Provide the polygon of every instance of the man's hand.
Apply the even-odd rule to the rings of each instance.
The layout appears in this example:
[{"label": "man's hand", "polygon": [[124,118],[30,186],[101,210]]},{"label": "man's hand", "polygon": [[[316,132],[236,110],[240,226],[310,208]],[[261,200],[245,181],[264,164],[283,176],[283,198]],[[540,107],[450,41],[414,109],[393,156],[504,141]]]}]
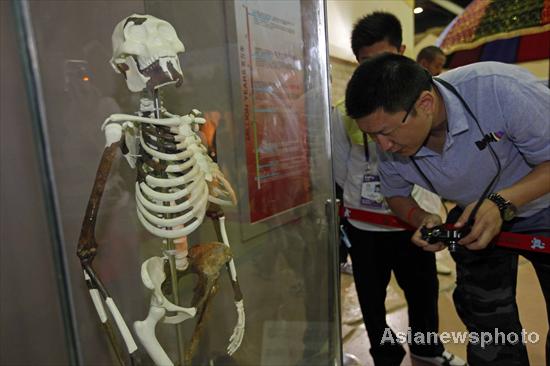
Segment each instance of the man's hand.
[{"label": "man's hand", "polygon": [[[496,204],[489,200],[485,199],[476,214],[474,223],[469,234],[460,240],[458,243],[471,250],[478,250],[485,249],[494,237],[500,232],[503,221],[501,217],[500,212]],[[470,214],[477,202],[473,202],[467,206],[458,220],[455,224],[455,228],[461,228],[465,226],[468,220]]]},{"label": "man's hand", "polygon": [[414,244],[420,247],[424,250],[428,251],[433,252],[439,251],[445,249],[446,247],[442,242],[434,243],[436,244],[431,244],[426,241],[422,240],[422,236],[419,230],[423,227],[432,228],[442,224],[442,218],[438,215],[432,214],[428,214],[423,218],[420,226],[413,235],[411,239]]}]

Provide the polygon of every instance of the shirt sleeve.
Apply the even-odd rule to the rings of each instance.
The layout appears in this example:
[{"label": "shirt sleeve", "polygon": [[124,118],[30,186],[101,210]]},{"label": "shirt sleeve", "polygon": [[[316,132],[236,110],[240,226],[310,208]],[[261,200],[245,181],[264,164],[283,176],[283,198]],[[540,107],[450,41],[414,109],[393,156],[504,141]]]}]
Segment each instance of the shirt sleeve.
[{"label": "shirt sleeve", "polygon": [[391,154],[384,152],[377,148],[377,153],[379,157],[379,172],[381,184],[381,191],[383,196],[387,198],[398,196],[406,197],[410,196],[414,185],[404,179],[395,168],[394,164],[396,163],[392,158]]},{"label": "shirt sleeve", "polygon": [[507,135],[522,154],[528,163],[534,165],[550,160],[550,89],[544,85],[528,72],[524,70],[518,70],[519,75],[515,78],[500,78],[496,87],[499,98],[499,103],[505,119],[505,127]]},{"label": "shirt sleeve", "polygon": [[337,108],[333,108],[331,119],[332,121],[332,142],[333,164],[333,172],[335,181],[340,187],[344,188],[347,175],[347,161],[348,161],[351,148],[351,144],[344,129],[341,113]]}]

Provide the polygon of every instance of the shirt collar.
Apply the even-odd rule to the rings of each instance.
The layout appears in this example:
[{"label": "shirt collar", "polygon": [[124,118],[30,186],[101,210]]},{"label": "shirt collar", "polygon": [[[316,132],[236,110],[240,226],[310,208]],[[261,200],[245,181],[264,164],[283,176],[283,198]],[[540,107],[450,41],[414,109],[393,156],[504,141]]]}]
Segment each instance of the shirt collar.
[{"label": "shirt collar", "polygon": [[[446,109],[447,125],[448,130],[443,151],[448,150],[453,144],[454,139],[453,137],[469,129],[467,112],[459,98],[441,84],[434,80],[435,86],[442,97]],[[440,155],[424,146],[422,146],[420,150],[415,155],[415,157],[430,156]]]}]

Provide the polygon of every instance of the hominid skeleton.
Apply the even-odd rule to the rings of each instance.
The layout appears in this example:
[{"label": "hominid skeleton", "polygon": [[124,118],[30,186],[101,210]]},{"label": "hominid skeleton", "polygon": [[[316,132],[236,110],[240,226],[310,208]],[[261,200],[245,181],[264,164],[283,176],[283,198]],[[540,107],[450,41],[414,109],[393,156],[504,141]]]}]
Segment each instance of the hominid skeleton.
[{"label": "hominid skeleton", "polygon": [[[102,125],[107,139],[85,215],[77,250],[92,300],[120,363],[124,365],[124,358],[117,344],[108,315],[104,308],[105,303],[124,341],[132,364],[136,363],[138,346],[115,303],[93,268],[93,263],[98,247],[95,238],[95,224],[102,196],[113,161],[120,149],[131,167],[136,169],[137,175],[135,186],[137,214],[139,220],[146,230],[163,241],[164,249],[162,255],[149,258],[142,264],[141,275],[143,283],[151,292],[150,310],[145,320],[134,322],[134,330],[140,342],[156,365],[174,365],[156,338],[155,329],[158,322],[177,324],[194,317],[198,318],[189,348],[180,358],[180,363],[189,364],[197,345],[204,313],[222,267],[226,265],[232,283],[237,314],[237,323],[230,338],[227,351],[230,356],[238,349],[244,336],[245,316],[243,302],[225,228],[225,217],[220,206],[237,204],[235,193],[216,163],[210,158],[197,132],[199,125],[206,122],[197,109],[184,116],[171,114],[163,106],[159,93],[160,88],[171,84],[180,85],[183,78],[178,55],[185,50],[173,27],[167,22],[148,15],[133,15],[118,23],[113,34],[113,57],[110,62],[117,72],[123,74],[131,92],[146,92],[136,115],[124,114],[112,114]],[[217,225],[218,242],[197,244],[187,249],[187,237],[201,225],[205,216],[209,216]],[[198,280],[190,308],[178,305],[178,278],[190,273],[197,274]],[[181,347],[182,337],[178,332],[178,343]],[[164,292],[172,297],[173,301],[168,300]]]}]

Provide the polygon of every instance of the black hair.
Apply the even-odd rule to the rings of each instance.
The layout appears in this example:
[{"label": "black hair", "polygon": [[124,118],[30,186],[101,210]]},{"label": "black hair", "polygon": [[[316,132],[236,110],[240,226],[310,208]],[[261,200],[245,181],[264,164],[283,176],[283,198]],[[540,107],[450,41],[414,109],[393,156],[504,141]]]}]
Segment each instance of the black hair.
[{"label": "black hair", "polygon": [[384,53],[362,63],[354,72],[347,86],[345,99],[347,114],[354,119],[361,118],[371,114],[380,108],[389,113],[395,113],[402,110],[409,110],[423,90],[431,90],[432,77],[426,70],[413,60],[401,55],[388,53]]},{"label": "black hair", "polygon": [[364,47],[373,45],[375,43],[386,40],[393,46],[399,49],[402,43],[402,29],[400,21],[393,14],[378,11],[365,16],[362,18],[354,25],[351,36],[351,45],[353,53],[357,57],[360,49]]},{"label": "black hair", "polygon": [[438,55],[444,56],[445,58],[445,54],[439,47],[435,46],[427,46],[422,49],[418,54],[416,59],[417,63],[424,59],[431,63]]}]

